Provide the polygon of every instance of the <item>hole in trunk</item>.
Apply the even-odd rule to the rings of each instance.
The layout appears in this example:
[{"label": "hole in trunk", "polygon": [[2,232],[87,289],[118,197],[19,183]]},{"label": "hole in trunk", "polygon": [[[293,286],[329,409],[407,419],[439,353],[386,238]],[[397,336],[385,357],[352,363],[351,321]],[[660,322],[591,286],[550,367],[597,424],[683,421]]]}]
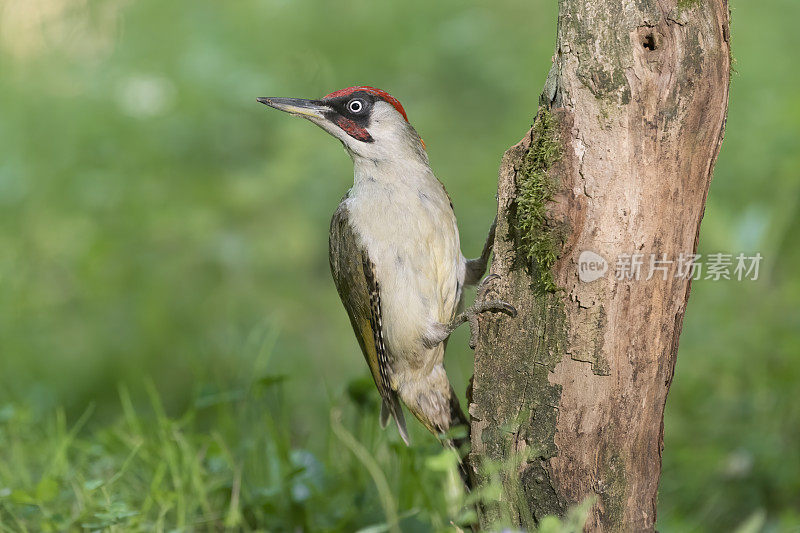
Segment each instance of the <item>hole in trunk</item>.
[{"label": "hole in trunk", "polygon": [[653,33],[648,33],[644,38],[642,44],[643,47],[651,51],[656,50],[657,46],[655,37]]}]

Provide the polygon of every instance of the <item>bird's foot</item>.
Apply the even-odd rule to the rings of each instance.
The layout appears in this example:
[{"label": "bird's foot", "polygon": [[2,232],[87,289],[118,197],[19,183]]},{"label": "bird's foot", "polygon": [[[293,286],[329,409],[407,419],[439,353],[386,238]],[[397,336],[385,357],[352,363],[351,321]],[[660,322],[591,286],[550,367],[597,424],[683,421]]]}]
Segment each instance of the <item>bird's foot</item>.
[{"label": "bird's foot", "polygon": [[465,321],[469,322],[470,330],[470,336],[469,345],[473,350],[477,345],[479,327],[478,318],[480,314],[487,312],[502,312],[513,318],[517,313],[515,308],[510,304],[502,300],[494,299],[496,300],[483,301],[475,303],[472,307],[464,311],[461,315],[465,315]]},{"label": "bird's foot", "polygon": [[478,332],[479,332],[478,317],[481,313],[488,312],[502,312],[512,317],[516,317],[516,309],[510,304],[504,301],[497,299],[486,300],[487,294],[490,288],[491,282],[500,279],[500,276],[496,274],[490,274],[483,279],[478,287],[476,297],[476,303],[469,309],[464,312],[470,325],[470,338],[469,345],[473,349],[477,346]]},{"label": "bird's foot", "polygon": [[499,279],[499,275],[493,274],[486,277],[479,285],[475,304],[459,314],[448,324],[441,323],[436,325],[434,333],[422,340],[427,348],[433,348],[448,338],[456,328],[466,322],[470,325],[470,347],[474,349],[477,345],[479,327],[478,318],[484,312],[502,312],[512,317],[516,317],[517,311],[510,303],[497,299],[484,301],[489,288],[489,282],[495,279]]}]

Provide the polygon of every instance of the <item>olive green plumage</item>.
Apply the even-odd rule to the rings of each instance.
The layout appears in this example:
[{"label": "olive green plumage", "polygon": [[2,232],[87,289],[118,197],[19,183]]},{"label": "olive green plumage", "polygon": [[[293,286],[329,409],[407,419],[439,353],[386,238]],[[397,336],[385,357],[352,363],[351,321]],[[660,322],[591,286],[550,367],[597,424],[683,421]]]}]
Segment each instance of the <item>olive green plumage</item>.
[{"label": "olive green plumage", "polygon": [[375,268],[365,249],[359,245],[348,219],[346,206],[340,204],[331,221],[329,247],[329,256],[332,275],[338,292],[346,310],[360,347],[382,399],[381,416],[381,423],[384,428],[390,415],[394,418],[401,436],[406,444],[410,443],[402,410],[399,404],[396,392],[392,390],[389,375],[391,371],[391,363],[384,339],[380,306],[380,287],[375,274]]}]

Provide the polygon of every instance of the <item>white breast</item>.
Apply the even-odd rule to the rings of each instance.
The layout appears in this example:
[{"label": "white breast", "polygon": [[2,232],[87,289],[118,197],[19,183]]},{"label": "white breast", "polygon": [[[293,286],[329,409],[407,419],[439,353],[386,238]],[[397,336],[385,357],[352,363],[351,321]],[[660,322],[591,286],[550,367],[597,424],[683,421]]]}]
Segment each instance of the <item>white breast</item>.
[{"label": "white breast", "polygon": [[402,169],[402,174],[389,179],[384,171],[378,180],[368,173],[376,168],[357,169],[355,184],[346,202],[352,224],[375,266],[381,293],[382,314],[387,346],[390,352],[413,359],[423,356],[422,338],[435,322],[447,323],[453,318],[460,300],[466,261],[461,253],[455,217],[444,189],[427,167],[423,169]]}]

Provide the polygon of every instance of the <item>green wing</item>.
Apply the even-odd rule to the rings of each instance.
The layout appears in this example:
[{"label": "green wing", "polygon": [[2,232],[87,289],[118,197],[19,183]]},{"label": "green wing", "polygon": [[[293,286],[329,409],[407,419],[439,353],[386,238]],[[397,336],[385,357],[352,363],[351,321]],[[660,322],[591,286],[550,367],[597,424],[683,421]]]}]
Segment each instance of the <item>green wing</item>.
[{"label": "green wing", "polygon": [[384,341],[380,286],[374,266],[366,250],[359,244],[349,220],[346,206],[342,203],[334,214],[331,224],[329,247],[329,254],[331,270],[338,292],[347,312],[357,339],[383,401],[381,412],[381,423],[385,427],[389,413],[395,419],[402,438],[408,445],[409,441],[402,411],[396,393],[391,387],[389,376],[391,369],[391,362]]}]

